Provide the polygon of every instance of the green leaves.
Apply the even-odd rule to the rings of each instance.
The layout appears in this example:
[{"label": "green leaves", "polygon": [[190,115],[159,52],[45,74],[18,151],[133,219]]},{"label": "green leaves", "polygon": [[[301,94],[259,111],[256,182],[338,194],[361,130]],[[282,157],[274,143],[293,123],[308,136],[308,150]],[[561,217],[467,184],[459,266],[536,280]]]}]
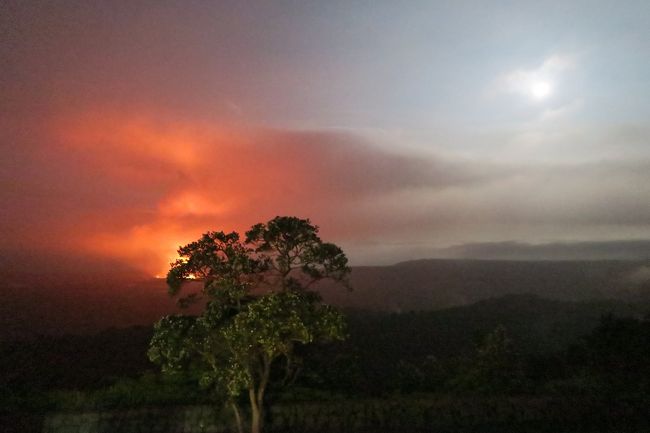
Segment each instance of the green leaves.
[{"label": "green leaves", "polygon": [[[189,279],[202,281],[201,295],[208,298],[204,312],[199,317],[181,316],[167,316],[156,323],[148,354],[150,359],[169,372],[184,369],[198,370],[200,387],[214,390],[234,400],[245,390],[253,390],[261,402],[273,366],[290,365],[296,345],[344,339],[345,323],[342,315],[332,307],[323,305],[318,294],[307,289],[310,284],[327,277],[343,283],[349,272],[346,256],[337,245],[322,242],[318,235],[318,227],[311,224],[309,220],[292,217],[276,217],[268,222],[255,225],[248,231],[243,243],[237,233],[207,232],[198,240],[178,249],[179,259],[171,265],[167,278],[170,295],[177,295]],[[182,298],[181,303],[195,300],[194,294]]]},{"label": "green leaves", "polygon": [[232,323],[225,331],[226,337],[233,348],[238,351],[238,355],[244,357],[252,353],[263,354],[272,359],[282,355],[286,356],[290,355],[296,343],[307,344],[317,340],[326,341],[343,338],[344,323],[342,315],[330,307],[321,305],[314,296],[299,292],[287,291],[264,295],[254,302],[248,305],[246,309],[236,316]]},{"label": "green leaves", "polygon": [[193,348],[196,343],[196,318],[189,316],[166,316],[154,325],[154,335],[151,341],[147,355],[151,361],[161,365],[163,371],[178,371],[187,368],[195,355]]}]

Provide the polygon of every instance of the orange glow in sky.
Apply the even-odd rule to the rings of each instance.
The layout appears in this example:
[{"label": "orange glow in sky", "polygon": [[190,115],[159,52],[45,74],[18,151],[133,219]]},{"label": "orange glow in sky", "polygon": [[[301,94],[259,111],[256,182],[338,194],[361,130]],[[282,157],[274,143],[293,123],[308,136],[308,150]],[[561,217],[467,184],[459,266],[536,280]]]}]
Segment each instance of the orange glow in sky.
[{"label": "orange glow in sky", "polygon": [[[91,233],[83,232],[78,224],[69,236],[89,252],[125,261],[154,275],[164,275],[179,246],[189,243],[208,230],[243,231],[251,225],[279,214],[314,214],[315,193],[329,198],[331,186],[320,177],[319,166],[324,158],[318,155],[312,156],[308,143],[306,151],[293,137],[271,131],[254,133],[190,123],[164,123],[141,116],[112,114],[108,115],[86,115],[59,120],[53,124],[61,151],[82,159],[93,175],[89,182],[105,182],[111,186],[120,185],[122,202],[107,214],[89,212],[84,215],[87,224],[93,228]],[[106,188],[102,192],[110,197],[114,190]]]}]

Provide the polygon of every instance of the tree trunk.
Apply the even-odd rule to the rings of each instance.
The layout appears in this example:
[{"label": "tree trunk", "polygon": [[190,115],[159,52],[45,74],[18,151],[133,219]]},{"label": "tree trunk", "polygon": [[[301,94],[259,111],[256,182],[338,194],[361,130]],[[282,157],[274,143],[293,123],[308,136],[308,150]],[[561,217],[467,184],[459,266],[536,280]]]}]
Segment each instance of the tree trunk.
[{"label": "tree trunk", "polygon": [[253,388],[249,388],[249,396],[251,407],[251,433],[262,433],[264,417],[263,406],[258,399],[257,394]]},{"label": "tree trunk", "polygon": [[266,355],[262,355],[261,361],[262,367],[258,389],[256,390],[254,385],[249,386],[249,397],[251,408],[251,433],[262,433],[264,421],[264,394],[270,378],[271,358]]},{"label": "tree trunk", "polygon": [[233,402],[231,404],[232,409],[233,409],[236,421],[237,428],[237,432],[239,433],[243,433],[243,426],[240,412],[237,403]]}]

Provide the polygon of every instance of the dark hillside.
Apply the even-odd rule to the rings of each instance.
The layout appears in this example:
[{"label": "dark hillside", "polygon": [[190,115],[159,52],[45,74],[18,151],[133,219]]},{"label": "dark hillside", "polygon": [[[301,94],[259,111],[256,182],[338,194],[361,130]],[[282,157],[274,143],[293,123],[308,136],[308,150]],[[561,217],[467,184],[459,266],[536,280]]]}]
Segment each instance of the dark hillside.
[{"label": "dark hillside", "polygon": [[[351,278],[353,291],[325,284],[320,287],[326,301],[341,307],[354,309],[392,312],[434,310],[470,304],[485,299],[512,294],[533,294],[543,298],[567,301],[578,301],[614,299],[638,302],[650,299],[650,267],[644,262],[620,261],[540,261],[536,262],[467,260],[419,260],[390,266],[354,267]],[[42,276],[14,276],[4,280],[2,290],[3,300],[0,304],[0,341],[34,337],[40,334],[65,334],[94,333],[109,327],[148,326],[163,315],[178,311],[173,300],[168,297],[164,280],[156,279],[130,281],[105,279],[63,282],[55,281]]]},{"label": "dark hillside", "polygon": [[400,263],[392,266],[376,267],[357,267],[353,269],[351,280],[353,292],[346,293],[329,286],[322,287],[326,300],[334,304],[363,309],[392,311],[428,310],[470,304],[483,299],[511,294],[534,294],[544,298],[571,301],[602,299],[641,300],[650,299],[650,268],[643,262],[617,261],[535,261],[441,260],[419,260]]},{"label": "dark hillside", "polygon": [[[333,369],[333,360],[340,358],[349,369],[355,367],[348,363],[351,355],[370,379],[376,371],[377,380],[401,360],[412,361],[428,358],[443,360],[468,356],[473,353],[480,340],[500,325],[504,325],[521,353],[545,354],[563,350],[596,327],[601,316],[612,313],[618,316],[638,317],[650,311],[650,304],[629,304],[618,301],[606,301],[578,303],[547,300],[529,295],[510,295],[499,298],[485,300],[472,305],[427,312],[396,313],[374,312],[347,312],[350,338],[340,345],[331,347],[335,356],[326,355],[323,361],[326,365],[316,368],[341,374],[340,370]],[[109,330],[93,335],[42,336],[30,341],[3,343],[0,347],[0,388],[13,391],[47,389],[89,389],[105,386],[119,377],[136,377],[146,371],[155,368],[146,358],[146,352],[151,335],[151,327],[133,327]]]},{"label": "dark hillside", "polygon": [[483,300],[471,305],[456,307],[440,310],[403,313],[356,313],[349,316],[351,331],[350,345],[367,348],[370,352],[372,347],[382,347],[389,350],[383,352],[380,358],[389,357],[393,349],[395,357],[420,357],[432,355],[437,358],[464,355],[472,352],[479,340],[500,325],[504,325],[520,350],[525,353],[549,353],[564,349],[595,328],[602,316],[612,314],[617,316],[641,318],[650,311],[650,303],[636,304],[614,301],[569,302],[543,299],[533,295],[507,295],[502,297]]}]

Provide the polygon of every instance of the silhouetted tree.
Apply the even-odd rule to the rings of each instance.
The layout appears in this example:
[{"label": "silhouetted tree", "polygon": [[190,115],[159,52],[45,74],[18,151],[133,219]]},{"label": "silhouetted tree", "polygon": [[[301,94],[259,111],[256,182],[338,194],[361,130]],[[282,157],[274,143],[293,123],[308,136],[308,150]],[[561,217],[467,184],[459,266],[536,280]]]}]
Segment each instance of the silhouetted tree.
[{"label": "silhouetted tree", "polygon": [[296,374],[296,345],[344,339],[344,323],[342,315],[331,307],[323,304],[319,295],[308,288],[315,282],[327,278],[344,283],[349,271],[344,253],[337,245],[323,242],[318,236],[318,228],[305,219],[290,217],[277,217],[266,223],[253,226],[242,241],[237,233],[207,232],[202,238],[179,249],[180,258],[171,267],[167,279],[171,295],[178,295],[188,279],[197,279],[203,282],[201,291],[182,298],[182,303],[187,304],[201,296],[207,297],[208,301],[204,313],[197,317],[179,315],[163,317],[156,325],[148,353],[151,360],[161,365],[164,372],[192,368],[201,374],[200,384],[226,395],[234,411],[239,431],[243,430],[240,411],[237,404],[239,395],[247,393],[251,411],[251,433],[259,433],[263,427],[265,394],[272,378],[272,369],[282,367],[284,383]]}]

